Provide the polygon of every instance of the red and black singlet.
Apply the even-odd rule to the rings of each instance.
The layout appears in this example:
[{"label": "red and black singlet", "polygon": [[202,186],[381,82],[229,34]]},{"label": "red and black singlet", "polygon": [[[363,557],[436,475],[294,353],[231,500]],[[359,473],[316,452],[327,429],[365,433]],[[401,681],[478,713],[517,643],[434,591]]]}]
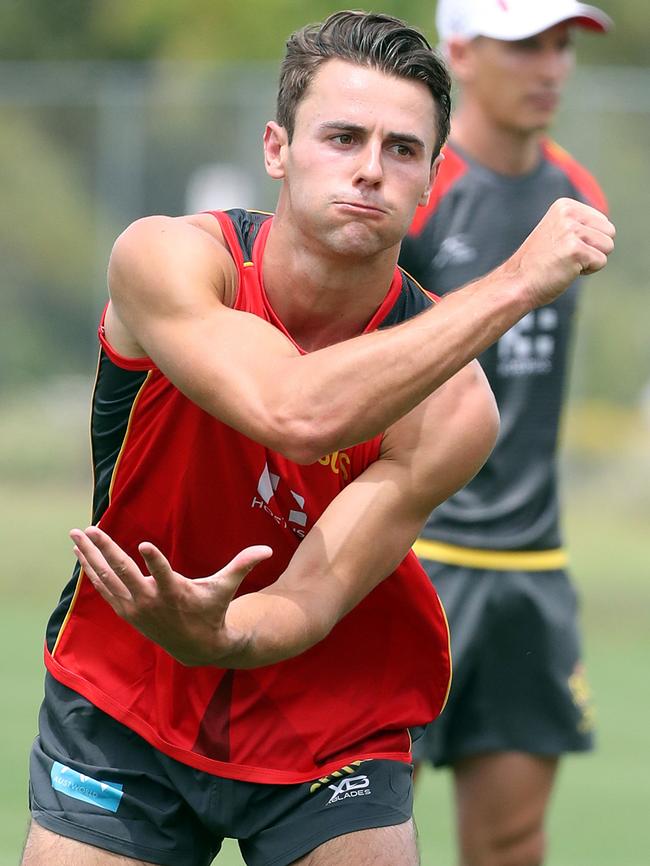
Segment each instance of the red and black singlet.
[{"label": "red and black singlet", "polygon": [[[410,741],[407,729],[433,720],[446,700],[450,675],[447,625],[438,598],[412,552],[399,567],[355,608],[320,643],[295,658],[254,670],[226,670],[213,667],[185,667],[115,614],[77,567],[49,623],[45,650],[46,664],[53,676],[132,729],[159,750],[191,766],[229,778],[268,783],[294,783],[319,777],[353,760],[380,756],[409,761]],[[251,592],[275,581],[305,535],[335,496],[378,457],[381,437],[328,456],[308,466],[297,465],[232,429],[193,404],[147,359],[125,359],[112,350],[100,326],[100,357],[92,408],[92,455],[95,481],[93,519],[141,564],[136,544],[146,539],[160,546],[178,571],[192,578],[213,573],[246,545],[270,544],[275,554],[246,577],[241,592]],[[261,317],[284,331],[263,290],[260,265],[271,216],[239,210],[216,214],[240,272],[236,308]],[[429,297],[398,268],[387,296],[369,325],[368,330],[403,321],[431,304]]]}]

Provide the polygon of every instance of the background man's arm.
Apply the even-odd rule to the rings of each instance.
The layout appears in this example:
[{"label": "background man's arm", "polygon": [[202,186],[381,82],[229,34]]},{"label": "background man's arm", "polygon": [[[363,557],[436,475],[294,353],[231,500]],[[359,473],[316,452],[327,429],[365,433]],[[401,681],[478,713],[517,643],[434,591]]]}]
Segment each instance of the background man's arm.
[{"label": "background man's arm", "polygon": [[549,302],[579,274],[602,269],[613,246],[613,227],[601,213],[572,200],[558,201],[516,254],[497,270],[444,299],[432,309],[401,325],[355,338],[302,356],[279,331],[255,316],[230,309],[238,281],[234,261],[205,221],[214,218],[174,219],[156,216],[134,224],[117,241],[109,271],[112,304],[107,321],[108,337],[122,353],[146,353],[191,400],[240,431],[297,462],[310,463],[322,455],[371,438],[393,424],[495,340],[531,308]]},{"label": "background man's arm", "polygon": [[358,478],[341,491],[301,543],[284,573],[268,588],[231,599],[241,581],[255,563],[271,555],[269,548],[250,548],[238,555],[230,565],[212,577],[193,581],[176,574],[151,545],[140,546],[154,577],[142,575],[136,565],[97,528],[72,532],[86,575],[117,612],[184,664],[242,668],[258,667],[297,655],[324,638],[336,623],[402,562],[432,508],[453,493],[477,472],[494,445],[498,424],[493,397],[476,361],[471,363],[386,433],[381,457]]}]

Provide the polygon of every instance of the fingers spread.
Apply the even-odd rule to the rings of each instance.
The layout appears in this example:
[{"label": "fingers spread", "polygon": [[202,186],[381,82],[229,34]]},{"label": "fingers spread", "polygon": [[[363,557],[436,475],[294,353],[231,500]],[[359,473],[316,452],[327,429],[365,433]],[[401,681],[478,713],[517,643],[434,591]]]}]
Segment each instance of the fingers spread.
[{"label": "fingers spread", "polygon": [[229,563],[210,577],[201,579],[197,582],[209,583],[220,588],[223,592],[225,599],[230,600],[246,576],[256,565],[272,556],[273,552],[271,548],[265,545],[257,545],[246,548],[238,553]]},{"label": "fingers spread", "polygon": [[74,543],[74,552],[88,578],[103,598],[111,603],[122,601],[128,602],[132,601],[132,594],[128,587],[111,566],[100,549],[86,533],[77,529],[70,531],[70,536]]},{"label": "fingers spread", "polygon": [[156,546],[149,542],[143,542],[137,547],[144,559],[149,570],[162,592],[172,592],[177,585],[180,579],[173,571],[168,560]]},{"label": "fingers spread", "polygon": [[269,546],[263,545],[256,545],[246,548],[239,552],[223,570],[229,569],[240,570],[244,571],[244,574],[248,574],[256,565],[272,556],[273,552]]},{"label": "fingers spread", "polygon": [[76,545],[94,574],[115,597],[125,600],[131,600],[148,588],[148,579],[142,573],[132,558],[125,553],[109,536],[96,526],[90,526],[84,531],[74,529],[70,534]]}]

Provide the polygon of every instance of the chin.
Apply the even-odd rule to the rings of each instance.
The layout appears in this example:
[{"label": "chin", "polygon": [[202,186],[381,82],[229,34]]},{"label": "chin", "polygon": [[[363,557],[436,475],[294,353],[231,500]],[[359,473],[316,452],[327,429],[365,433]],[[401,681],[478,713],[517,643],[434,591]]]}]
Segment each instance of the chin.
[{"label": "chin", "polygon": [[325,244],[336,254],[344,257],[367,258],[382,252],[398,243],[400,239],[387,238],[384,234],[369,229],[366,225],[358,223],[347,224],[343,229],[335,230],[325,238]]}]

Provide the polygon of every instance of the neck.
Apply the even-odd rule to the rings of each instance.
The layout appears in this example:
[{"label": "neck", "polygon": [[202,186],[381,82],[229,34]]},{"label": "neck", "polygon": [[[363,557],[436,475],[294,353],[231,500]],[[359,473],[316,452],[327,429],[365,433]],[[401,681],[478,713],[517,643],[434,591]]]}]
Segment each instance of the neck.
[{"label": "neck", "polygon": [[530,173],[540,162],[540,145],[543,135],[542,130],[522,131],[496,124],[488,118],[477,108],[469,103],[462,106],[453,118],[451,141],[456,144],[471,157],[488,168],[500,174],[515,176]]},{"label": "neck", "polygon": [[354,337],[362,332],[384,299],[390,287],[397,260],[398,248],[389,249],[369,258],[345,257],[324,251],[299,230],[290,218],[279,212],[274,219],[266,244],[262,268],[265,291],[274,310],[297,344],[306,351],[312,351]]}]

